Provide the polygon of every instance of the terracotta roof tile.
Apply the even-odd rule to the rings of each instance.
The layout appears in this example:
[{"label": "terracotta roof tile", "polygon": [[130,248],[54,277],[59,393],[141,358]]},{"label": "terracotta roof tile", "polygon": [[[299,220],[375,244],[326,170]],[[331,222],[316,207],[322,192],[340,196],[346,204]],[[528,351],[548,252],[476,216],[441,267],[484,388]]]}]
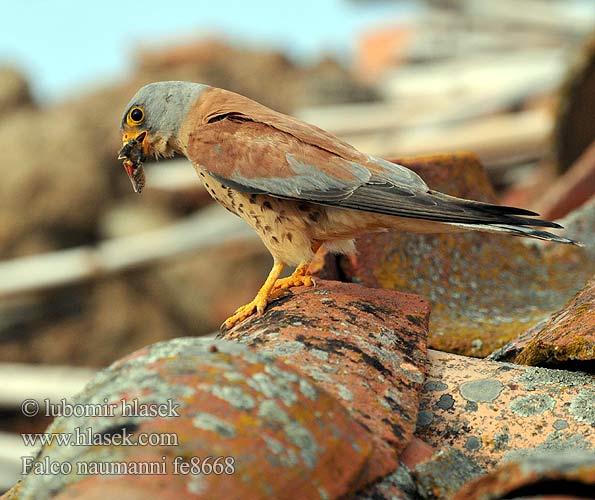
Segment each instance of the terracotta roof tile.
[{"label": "terracotta roof tile", "polygon": [[253,319],[222,336],[226,339],[239,341],[261,351],[282,357],[287,363],[309,375],[322,387],[337,398],[363,426],[370,430],[374,445],[373,458],[367,474],[367,482],[395,470],[399,455],[411,439],[417,416],[418,398],[425,371],[427,325],[429,310],[427,303],[419,297],[381,289],[367,289],[353,284],[319,281],[315,289],[296,289],[293,296],[273,303],[262,317]]}]

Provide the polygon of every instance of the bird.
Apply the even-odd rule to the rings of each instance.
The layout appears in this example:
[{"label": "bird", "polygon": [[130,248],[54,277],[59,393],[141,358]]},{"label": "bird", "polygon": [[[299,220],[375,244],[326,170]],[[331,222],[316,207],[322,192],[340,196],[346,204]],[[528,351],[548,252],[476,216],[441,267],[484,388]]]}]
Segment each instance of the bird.
[{"label": "bird", "polygon": [[[126,107],[121,120],[122,145],[119,156],[136,192],[141,192],[145,184],[143,165],[147,159],[183,155],[190,161],[210,195],[224,207],[247,222],[259,236],[273,258],[273,268],[253,300],[240,308],[223,323],[222,328],[229,329],[254,314],[262,315],[270,302],[292,287],[316,285],[308,267],[319,249],[338,254],[354,254],[354,240],[358,235],[390,228],[415,233],[437,233],[475,230],[533,238],[575,245],[580,243],[537,228],[562,228],[557,223],[537,218],[537,213],[521,208],[497,205],[454,197],[431,189],[419,175],[404,166],[364,153],[327,131],[267,107],[237,93],[200,83],[177,81],[162,81],[148,84],[138,90]],[[296,267],[290,276],[280,277],[286,265]]]}]

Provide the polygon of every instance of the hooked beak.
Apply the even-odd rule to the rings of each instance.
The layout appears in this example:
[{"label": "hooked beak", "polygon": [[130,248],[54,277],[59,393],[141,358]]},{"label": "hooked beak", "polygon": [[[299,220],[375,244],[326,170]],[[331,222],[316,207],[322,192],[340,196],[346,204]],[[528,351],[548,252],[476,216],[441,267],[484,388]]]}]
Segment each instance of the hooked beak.
[{"label": "hooked beak", "polygon": [[146,159],[146,155],[149,148],[148,139],[148,134],[145,130],[132,137],[128,132],[123,135],[123,145],[119,152],[118,159],[124,160],[123,166],[132,184],[133,188],[136,193],[140,193],[144,187],[145,183],[145,178],[143,164]]}]

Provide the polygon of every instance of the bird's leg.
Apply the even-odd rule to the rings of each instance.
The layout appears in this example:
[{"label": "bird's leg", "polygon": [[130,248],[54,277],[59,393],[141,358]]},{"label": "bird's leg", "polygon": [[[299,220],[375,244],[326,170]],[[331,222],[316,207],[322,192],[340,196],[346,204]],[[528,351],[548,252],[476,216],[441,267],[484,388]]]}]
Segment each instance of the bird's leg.
[{"label": "bird's leg", "polygon": [[282,291],[292,287],[303,286],[311,286],[315,285],[314,279],[308,272],[310,261],[305,261],[301,263],[289,277],[278,279],[274,285],[271,293],[277,294]]},{"label": "bird's leg", "polygon": [[255,311],[260,315],[262,315],[270,299],[273,288],[284,268],[284,264],[280,262],[275,261],[273,267],[266,280],[254,299],[249,303],[237,309],[234,315],[233,315],[224,322],[224,326],[229,329],[237,323],[252,315]]},{"label": "bird's leg", "polygon": [[[312,259],[308,259],[301,262],[292,274],[288,277],[277,280],[272,291],[277,297],[282,291],[292,287],[303,286],[315,286],[315,282],[312,276],[307,273]],[[315,255],[322,245],[322,242],[318,241],[313,241],[311,248]]]},{"label": "bird's leg", "polygon": [[[276,297],[285,290],[292,287],[303,286],[315,286],[315,282],[312,276],[307,273],[312,259],[308,259],[301,262],[290,276],[288,277],[277,280],[273,288],[272,293],[274,293]],[[313,241],[311,247],[313,254],[316,254],[322,245],[322,242],[318,241]]]}]

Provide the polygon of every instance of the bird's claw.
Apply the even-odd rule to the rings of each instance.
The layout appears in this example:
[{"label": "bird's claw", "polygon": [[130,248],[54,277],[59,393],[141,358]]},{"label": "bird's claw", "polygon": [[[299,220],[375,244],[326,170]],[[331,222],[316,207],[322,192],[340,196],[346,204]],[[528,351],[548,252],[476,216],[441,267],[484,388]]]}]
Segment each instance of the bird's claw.
[{"label": "bird's claw", "polygon": [[262,317],[269,302],[278,298],[287,290],[293,287],[304,286],[308,287],[316,285],[314,278],[306,274],[301,274],[299,271],[288,277],[276,280],[272,288],[264,287],[251,302],[237,309],[235,313],[230,317],[221,325],[221,329],[228,330],[251,316],[255,314]]},{"label": "bird's claw", "polygon": [[251,316],[256,312],[259,316],[263,315],[268,303],[268,297],[258,296],[249,303],[238,308],[234,314],[223,322],[222,328],[229,329]]},{"label": "bird's claw", "polygon": [[304,286],[308,287],[312,286],[316,287],[316,283],[313,277],[309,275],[299,275],[295,276],[293,275],[288,277],[277,280],[274,286],[273,285],[272,293],[278,292],[294,287]]}]

